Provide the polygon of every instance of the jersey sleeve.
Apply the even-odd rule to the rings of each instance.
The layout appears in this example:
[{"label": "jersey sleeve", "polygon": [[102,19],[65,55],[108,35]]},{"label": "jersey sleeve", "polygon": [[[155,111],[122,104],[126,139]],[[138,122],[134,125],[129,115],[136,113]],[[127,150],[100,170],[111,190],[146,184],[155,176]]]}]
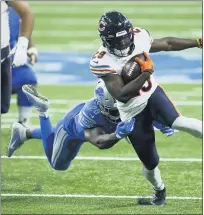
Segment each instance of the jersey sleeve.
[{"label": "jersey sleeve", "polygon": [[153,41],[153,38],[148,30],[143,28],[135,27],[133,31],[134,31],[135,34],[139,33],[141,38],[147,42],[151,45]]},{"label": "jersey sleeve", "polygon": [[144,29],[142,29],[145,39],[146,37],[150,44],[154,43],[153,42],[153,38],[148,30],[143,28]]},{"label": "jersey sleeve", "polygon": [[82,127],[86,129],[87,128],[94,128],[96,127],[98,123],[97,122],[99,117],[100,111],[99,107],[98,106],[95,101],[96,100],[92,100],[86,103],[86,104],[80,112],[79,119],[79,123]]},{"label": "jersey sleeve", "polygon": [[114,63],[107,52],[99,49],[92,57],[90,61],[90,70],[95,76],[100,77],[106,76],[108,74],[117,74],[117,72]]}]

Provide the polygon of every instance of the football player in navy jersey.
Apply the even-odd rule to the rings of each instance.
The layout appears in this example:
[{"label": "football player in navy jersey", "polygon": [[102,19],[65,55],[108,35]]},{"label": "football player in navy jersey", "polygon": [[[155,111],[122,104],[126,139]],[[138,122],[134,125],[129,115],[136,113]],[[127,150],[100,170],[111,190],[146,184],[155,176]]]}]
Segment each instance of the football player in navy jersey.
[{"label": "football player in navy jersey", "polygon": [[[32,110],[32,106],[28,100],[26,96],[22,91],[21,87],[25,84],[32,84],[36,85],[37,83],[37,78],[31,66],[27,63],[23,65],[18,67],[16,67],[12,66],[12,92],[13,94],[17,94],[17,104],[19,113],[18,122],[24,124],[26,124],[30,115]],[[10,48],[12,49],[14,48],[19,36],[21,21],[20,17],[13,7],[9,7],[9,17],[10,39]],[[38,52],[36,48],[35,48],[31,38],[30,37],[30,41],[29,41],[27,53],[29,58],[29,62],[32,66],[33,65],[37,62]]]},{"label": "football player in navy jersey", "polygon": [[[148,54],[149,53],[164,51],[178,51],[195,47],[202,48],[203,44],[202,38],[194,39],[187,39],[171,37],[167,37],[159,39],[153,39],[150,32],[144,28],[134,27],[129,19],[124,15],[117,11],[109,11],[102,15],[98,24],[98,31],[102,44],[96,51],[90,61],[90,70],[96,76],[103,79],[109,92],[116,100],[121,120],[124,121],[135,118],[135,127],[133,132],[128,136],[137,154],[144,166],[144,175],[153,186],[154,192],[151,204],[156,205],[165,205],[166,191],[158,166],[159,162],[159,156],[156,147],[154,130],[152,124],[153,120],[157,121],[165,125],[178,130],[186,132],[202,140],[202,121],[198,119],[186,117],[181,115],[162,87],[159,85],[154,77],[154,72],[153,63]],[[141,73],[124,85],[124,80],[121,76],[123,69],[129,60],[133,60],[133,66],[125,72],[130,77],[135,66],[138,63],[141,69]],[[145,62],[137,56],[144,53]]]}]

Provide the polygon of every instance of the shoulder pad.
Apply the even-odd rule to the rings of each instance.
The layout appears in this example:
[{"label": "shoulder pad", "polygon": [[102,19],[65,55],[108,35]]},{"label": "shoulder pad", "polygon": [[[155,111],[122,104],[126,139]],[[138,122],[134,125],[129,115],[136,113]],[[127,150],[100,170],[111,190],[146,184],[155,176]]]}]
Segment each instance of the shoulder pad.
[{"label": "shoulder pad", "polygon": [[79,124],[84,128],[92,128],[96,127],[98,115],[100,115],[101,112],[99,106],[98,107],[97,103],[95,99],[88,101],[83,108],[80,113],[79,120]]},{"label": "shoulder pad", "polygon": [[104,75],[111,74],[117,74],[116,69],[114,68],[115,66],[108,52],[104,49],[99,49],[92,57],[90,61],[90,69],[93,74],[99,77],[106,76]]}]

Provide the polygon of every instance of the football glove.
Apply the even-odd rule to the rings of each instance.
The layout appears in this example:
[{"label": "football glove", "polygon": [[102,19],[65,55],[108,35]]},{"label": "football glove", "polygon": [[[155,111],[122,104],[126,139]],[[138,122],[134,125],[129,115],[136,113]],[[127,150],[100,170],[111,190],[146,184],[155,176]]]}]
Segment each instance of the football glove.
[{"label": "football glove", "polygon": [[196,47],[201,48],[203,48],[203,38],[199,38],[201,39],[197,39],[197,42],[198,46]]},{"label": "football glove", "polygon": [[27,60],[27,50],[29,41],[26,37],[21,36],[18,40],[16,45],[11,51],[12,54],[14,51],[14,56],[12,66],[14,67],[18,67],[23,65],[26,64]]},{"label": "football glove", "polygon": [[29,58],[29,62],[31,65],[35,65],[33,64],[37,63],[38,59],[38,52],[36,47],[31,47],[27,50],[27,54]]},{"label": "football glove", "polygon": [[168,137],[173,135],[174,133],[174,129],[173,129],[169,127],[165,127],[159,130],[162,132],[162,133],[167,135]]},{"label": "football glove", "polygon": [[117,138],[120,139],[124,138],[125,137],[131,133],[133,131],[134,127],[135,119],[132,119],[128,120],[124,122],[120,122],[117,126],[115,133]]},{"label": "football glove", "polygon": [[141,72],[149,72],[151,74],[154,72],[153,67],[153,62],[150,58],[148,54],[145,52],[144,51],[145,61],[142,60],[137,57],[136,56],[135,60],[140,66],[141,70]]},{"label": "football glove", "polygon": [[168,136],[172,136],[174,133],[174,129],[173,129],[169,127],[167,127],[156,121],[153,121],[153,126],[161,131],[162,133],[167,135]]}]

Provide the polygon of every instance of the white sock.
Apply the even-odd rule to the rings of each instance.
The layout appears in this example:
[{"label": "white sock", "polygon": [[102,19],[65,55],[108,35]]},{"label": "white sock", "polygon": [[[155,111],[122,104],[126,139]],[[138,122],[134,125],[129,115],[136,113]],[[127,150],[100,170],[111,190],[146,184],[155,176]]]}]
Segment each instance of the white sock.
[{"label": "white sock", "polygon": [[144,167],[143,168],[143,174],[144,176],[154,188],[156,190],[163,190],[165,186],[162,180],[159,168],[157,166],[155,169],[151,170],[149,170]]},{"label": "white sock", "polygon": [[179,117],[173,122],[172,127],[172,128],[182,131],[186,132],[198,138],[202,139],[202,121],[197,119],[184,117],[185,116],[181,116]]},{"label": "white sock", "polygon": [[18,121],[21,122],[26,122],[27,123],[31,115],[32,111],[32,107],[22,106],[18,106],[19,116]]},{"label": "white sock", "polygon": [[40,118],[41,117],[48,118],[49,116],[48,111],[42,112],[38,111],[39,113]]}]

